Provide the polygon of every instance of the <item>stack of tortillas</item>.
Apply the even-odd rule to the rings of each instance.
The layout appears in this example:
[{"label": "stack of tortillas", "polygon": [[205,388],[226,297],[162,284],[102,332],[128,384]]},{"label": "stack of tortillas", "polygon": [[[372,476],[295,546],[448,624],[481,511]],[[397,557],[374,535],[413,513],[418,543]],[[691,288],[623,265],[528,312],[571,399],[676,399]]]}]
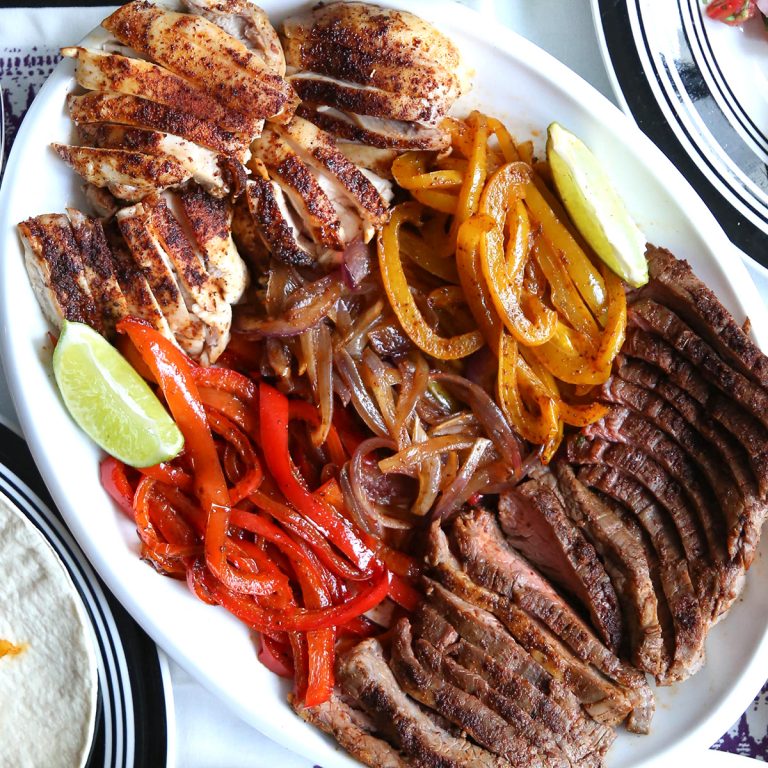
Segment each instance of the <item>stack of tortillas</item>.
[{"label": "stack of tortillas", "polygon": [[0,768],[77,768],[87,761],[93,738],[97,696],[97,671],[91,631],[84,608],[67,571],[42,535],[4,495],[0,494]]}]

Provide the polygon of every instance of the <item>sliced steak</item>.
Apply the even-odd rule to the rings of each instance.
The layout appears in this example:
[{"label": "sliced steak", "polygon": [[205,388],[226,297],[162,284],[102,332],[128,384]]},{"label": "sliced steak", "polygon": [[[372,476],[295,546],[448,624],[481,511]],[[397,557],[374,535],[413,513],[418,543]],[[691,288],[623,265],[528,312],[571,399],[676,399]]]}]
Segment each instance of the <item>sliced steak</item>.
[{"label": "sliced steak", "polygon": [[[737,479],[737,470],[732,465],[733,448],[726,436],[726,445],[716,426],[705,414],[699,414],[700,409],[694,401],[687,406],[683,402],[683,409],[690,417],[679,411],[655,391],[662,383],[657,372],[639,361],[620,357],[615,374],[601,387],[601,400],[629,408],[659,429],[680,446],[708,480],[714,491],[725,519],[728,554],[735,557],[738,532],[742,528],[749,504],[756,503],[755,489]],[[680,398],[691,400],[678,389],[671,398],[679,404]]]},{"label": "sliced steak", "polygon": [[466,739],[454,736],[439,726],[414,702],[400,689],[385,660],[381,646],[376,640],[364,640],[337,661],[337,678],[345,694],[353,698],[373,720],[379,730],[394,742],[401,752],[412,758],[414,764],[431,768],[502,768],[509,765],[507,761],[471,743]]},{"label": "sliced steak", "polygon": [[395,677],[405,692],[418,701],[434,710],[465,732],[476,742],[487,749],[507,759],[513,766],[550,766],[560,768],[568,764],[562,752],[555,746],[554,750],[539,750],[518,728],[519,722],[511,723],[484,704],[481,700],[458,687],[449,680],[441,662],[442,656],[439,652],[430,653],[425,642],[419,659],[414,652],[412,630],[409,620],[402,617],[394,628],[390,666]]},{"label": "sliced steak", "polygon": [[581,528],[593,543],[612,579],[624,613],[625,625],[629,630],[629,642],[633,663],[639,668],[657,677],[665,667],[663,641],[658,612],[658,603],[650,571],[647,551],[641,536],[608,506],[577,479],[570,465],[557,461],[546,475],[561,496],[564,507],[573,522]]},{"label": "sliced steak", "polygon": [[649,491],[632,477],[615,468],[603,465],[595,465],[581,468],[577,478],[587,486],[597,489],[620,503],[636,517],[648,534],[658,557],[661,583],[672,618],[674,629],[674,654],[672,663],[661,679],[665,683],[686,678],[698,670],[703,662],[704,642],[707,624],[695,593],[684,552],[675,531],[664,512]]},{"label": "sliced steak", "polygon": [[725,544],[725,522],[722,517],[715,493],[706,483],[679,445],[648,421],[624,407],[612,407],[603,418],[583,429],[582,434],[590,438],[595,437],[610,442],[617,442],[637,447],[662,467],[682,488],[695,510],[706,539],[710,555],[715,562],[725,563],[727,559]]},{"label": "sliced steak", "polygon": [[[572,762],[584,765],[599,765],[605,751],[613,739],[612,731],[585,717],[576,702],[559,703],[555,687],[560,686],[506,633],[498,638],[498,643],[503,646],[502,657],[505,661],[500,663],[494,656],[461,637],[456,629],[424,602],[415,612],[412,620],[416,637],[427,642],[438,651],[444,652],[450,661],[459,666],[456,679],[464,680],[462,670],[472,674],[472,678],[466,678],[469,691],[481,697],[483,701],[501,714],[511,700],[529,715],[542,740],[553,739]],[[533,683],[525,674],[532,661],[536,666]]]},{"label": "sliced steak", "polygon": [[[673,435],[697,460],[709,478],[717,477],[718,467],[727,476],[716,487],[727,484],[729,475],[733,477],[743,504],[735,501],[732,508],[725,497],[723,505],[726,510],[733,509],[729,516],[728,551],[732,558],[747,568],[751,563],[768,506],[762,497],[757,481],[765,467],[759,456],[749,455],[749,448],[761,439],[762,428],[732,403],[717,393],[713,394],[688,363],[682,362],[680,366],[670,366],[668,371],[650,364],[657,360],[667,361],[662,342],[631,331],[626,347],[643,359],[621,357],[615,373],[621,379],[644,389],[667,404],[668,408],[635,392],[630,395],[644,406],[644,414],[658,413],[658,425]],[[686,431],[681,421],[686,422],[690,429]]]},{"label": "sliced steak", "polygon": [[328,701],[314,707],[306,707],[296,697],[290,696],[291,706],[301,718],[334,738],[337,743],[356,759],[372,768],[405,768],[415,765],[386,741],[374,735],[377,730],[371,719],[364,713],[342,699],[337,693],[333,692]]},{"label": "sliced steak", "polygon": [[669,251],[651,246],[646,252],[651,280],[639,293],[643,297],[652,298],[671,308],[722,356],[734,367],[763,387],[768,387],[768,359],[747,335],[742,328],[709,288],[696,277],[687,261],[675,258]]},{"label": "sliced steak", "polygon": [[[447,538],[441,529],[436,527],[432,530],[428,559],[432,567],[432,574],[442,586],[427,582],[431,603],[437,611],[451,622],[463,637],[492,655],[501,663],[506,664],[511,651],[509,644],[500,646],[496,642],[498,635],[490,633],[492,629],[514,639],[530,656],[524,669],[526,677],[541,687],[543,680],[538,676],[543,672],[565,685],[557,701],[565,706],[580,702],[591,716],[601,724],[612,725],[620,723],[631,711],[632,705],[623,691],[605,679],[593,668],[581,660],[557,637],[545,626],[508,599],[476,583],[462,568],[450,551]],[[650,719],[642,716],[640,723]]]},{"label": "sliced steak", "polygon": [[605,465],[615,468],[633,478],[649,491],[667,513],[674,524],[681,541],[690,573],[703,614],[707,620],[714,615],[722,584],[722,575],[709,559],[706,544],[695,515],[690,507],[682,489],[661,466],[638,449],[618,443],[609,443],[599,438],[591,439],[581,435],[575,435],[568,439],[567,448],[568,459],[574,464]]},{"label": "sliced steak", "polygon": [[568,517],[560,501],[553,491],[534,479],[517,486],[514,490],[500,496],[498,508],[499,523],[510,543],[552,581],[575,596],[588,612],[594,627],[608,647],[615,652],[621,643],[622,626],[617,597],[609,578],[592,545]]},{"label": "sliced steak", "polygon": [[[456,518],[452,526],[451,539],[469,576],[479,585],[504,598],[509,605],[518,607],[522,613],[539,620],[579,659],[587,665],[592,665],[614,683],[610,686],[602,686],[608,713],[620,711],[623,699],[629,699],[633,715],[630,719],[629,728],[642,728],[649,717],[647,713],[652,710],[652,696],[643,675],[633,668],[623,663],[599,641],[586,624],[540,574],[536,572],[524,558],[508,545],[496,523],[489,513],[480,510]],[[504,616],[503,620],[509,628],[510,617]],[[509,630],[519,639],[514,629]],[[522,626],[516,631],[523,632]]]},{"label": "sliced steak", "polygon": [[683,357],[693,364],[704,378],[760,421],[764,426],[768,428],[768,393],[762,387],[727,364],[713,348],[703,340],[671,310],[649,299],[643,299],[632,305],[628,317],[629,323],[646,331],[650,331],[663,339]]}]

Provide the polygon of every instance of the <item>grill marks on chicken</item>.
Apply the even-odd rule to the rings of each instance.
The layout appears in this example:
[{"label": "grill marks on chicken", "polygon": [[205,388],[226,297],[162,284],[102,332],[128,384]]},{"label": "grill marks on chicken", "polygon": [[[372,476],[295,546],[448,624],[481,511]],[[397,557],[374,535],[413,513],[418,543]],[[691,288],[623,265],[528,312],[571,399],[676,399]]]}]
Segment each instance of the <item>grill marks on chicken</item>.
[{"label": "grill marks on chicken", "polygon": [[[109,190],[115,197],[131,202],[139,202],[148,193],[184,184],[191,177],[216,196],[241,194],[245,175],[242,165],[250,156],[249,143],[261,133],[265,119],[289,121],[299,100],[284,77],[285,65],[277,34],[261,9],[245,1],[216,2],[205,0],[187,3],[191,14],[173,12],[150,3],[137,0],[118,9],[102,24],[126,49],[118,53],[75,47],[63,48],[63,55],[76,59],[76,80],[88,93],[70,96],[67,103],[73,120],[81,129],[81,139],[89,143],[85,148],[57,147],[60,154],[90,183]],[[119,154],[122,149],[134,153],[128,157]],[[117,125],[138,130],[116,130]]]},{"label": "grill marks on chicken", "polygon": [[120,8],[101,23],[119,41],[178,75],[195,83],[210,93],[227,109],[261,118],[274,118],[292,104],[292,90],[286,81],[269,67],[259,55],[211,21],[198,15],[173,12],[162,9],[150,3],[138,0]]},{"label": "grill marks on chicken", "polygon": [[445,149],[448,145],[447,135],[436,127],[458,97],[469,88],[468,76],[456,47],[431,25],[407,12],[381,8],[358,2],[333,2],[287,19],[283,25],[283,42],[289,79],[302,101],[302,116],[337,136],[371,146],[404,149]]},{"label": "grill marks on chicken", "polygon": [[[49,320],[57,326],[65,319],[85,322],[109,337],[113,334],[117,320],[131,314],[143,318],[192,357],[206,364],[212,363],[223,351],[229,339],[232,317],[230,300],[235,300],[245,288],[244,266],[240,267],[242,280],[239,286],[230,282],[228,295],[211,266],[217,249],[198,245],[189,238],[162,198],[150,196],[132,206],[121,208],[105,228],[100,221],[73,209],[68,210],[69,219],[63,215],[47,215],[34,218],[20,224],[19,229],[25,248],[27,270],[35,292]],[[202,233],[204,222],[216,223],[216,215],[205,216],[197,215],[195,232]],[[209,206],[216,210],[225,204],[216,200]],[[231,268],[224,271],[230,281],[235,270]],[[210,243],[215,236],[213,231],[206,242]],[[197,197],[207,196],[199,189]],[[229,238],[227,225],[223,234]]]}]

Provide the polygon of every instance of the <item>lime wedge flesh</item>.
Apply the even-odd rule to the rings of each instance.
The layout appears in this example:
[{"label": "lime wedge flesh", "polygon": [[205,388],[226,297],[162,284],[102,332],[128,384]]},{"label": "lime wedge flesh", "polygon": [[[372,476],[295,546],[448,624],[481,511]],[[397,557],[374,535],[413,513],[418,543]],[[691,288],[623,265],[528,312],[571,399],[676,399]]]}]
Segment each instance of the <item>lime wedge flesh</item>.
[{"label": "lime wedge flesh", "polygon": [[645,255],[646,239],[630,215],[598,159],[579,138],[555,122],[549,126],[546,153],[556,187],[566,209],[577,229],[595,252],[615,273],[632,286],[637,287],[648,283],[648,269]]},{"label": "lime wedge flesh", "polygon": [[181,451],[184,442],[182,434],[169,414],[148,385],[121,354],[103,337],[86,324],[64,321],[61,333],[53,355],[53,369],[55,378],[66,406],[73,419],[94,441],[108,453],[127,464],[137,467],[149,466],[171,459]]}]

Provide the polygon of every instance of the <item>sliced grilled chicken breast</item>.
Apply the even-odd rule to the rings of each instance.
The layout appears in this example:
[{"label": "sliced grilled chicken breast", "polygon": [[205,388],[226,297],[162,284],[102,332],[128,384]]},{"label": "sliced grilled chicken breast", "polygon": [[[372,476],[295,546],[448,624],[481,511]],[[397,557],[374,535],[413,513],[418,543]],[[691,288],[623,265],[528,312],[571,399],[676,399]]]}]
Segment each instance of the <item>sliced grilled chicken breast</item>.
[{"label": "sliced grilled chicken breast", "polygon": [[81,47],[68,47],[61,50],[62,55],[77,59],[75,74],[78,84],[89,90],[118,93],[140,97],[214,123],[224,129],[248,137],[255,135],[260,131],[261,121],[244,113],[224,108],[210,93],[159,65],[145,60]]},{"label": "sliced grilled chicken breast", "polygon": [[433,125],[445,112],[444,106],[406,90],[393,92],[370,86],[341,81],[318,73],[302,71],[291,75],[287,78],[302,101],[311,104],[327,105],[343,111],[401,121],[416,121]]},{"label": "sliced grilled chicken breast", "polygon": [[259,7],[248,0],[184,0],[185,6],[193,13],[203,16],[259,54],[267,66],[279,75],[284,77],[286,68],[284,55],[279,38],[266,13]]},{"label": "sliced grilled chicken breast", "polygon": [[127,300],[118,282],[114,262],[100,221],[72,208],[68,208],[67,212],[71,225],[74,239],[77,244],[84,270],[84,276],[89,288],[91,296],[96,306],[104,334],[108,336],[113,334],[118,321],[129,314]]},{"label": "sliced grilled chicken breast", "polygon": [[204,331],[200,319],[189,312],[177,282],[173,266],[167,253],[151,228],[147,206],[141,202],[133,206],[124,208],[117,212],[116,219],[121,232],[137,264],[144,274],[151,290],[179,346],[189,355],[196,358],[200,356],[204,343]]},{"label": "sliced grilled chicken breast", "polygon": [[257,118],[272,118],[286,108],[292,109],[295,96],[289,84],[278,74],[272,71],[259,55],[250,50],[241,42],[207,19],[197,15],[172,12],[149,3],[137,0],[120,8],[101,24],[120,41],[208,91],[224,106]]},{"label": "sliced grilled chicken breast", "polygon": [[319,245],[336,250],[343,250],[345,243],[345,234],[334,205],[323,190],[314,174],[291,147],[287,141],[270,129],[266,129],[260,138],[251,145],[252,154],[263,162],[272,177],[288,197],[310,231],[313,239]]},{"label": "sliced grilled chicken breast", "polygon": [[248,286],[248,271],[234,244],[231,233],[232,207],[230,203],[212,197],[199,187],[190,186],[180,192],[177,197],[180,204],[179,218],[192,235],[190,239],[198,246],[205,269],[217,286],[225,301],[231,304],[239,302]]},{"label": "sliced grilled chicken breast", "polygon": [[54,326],[59,327],[64,319],[86,323],[101,331],[98,315],[85,278],[79,250],[67,217],[62,214],[47,214],[26,220],[17,226],[24,246],[26,268],[34,291],[46,317]]},{"label": "sliced grilled chicken breast", "polygon": [[419,123],[343,112],[330,107],[322,106],[316,108],[303,104],[297,108],[297,114],[335,136],[367,145],[384,149],[442,151],[450,147],[450,135],[436,127],[425,126]]},{"label": "sliced grilled chicken breast", "polygon": [[358,2],[332,2],[287,19],[283,25],[283,43],[289,74],[296,69],[314,71],[341,80],[379,88],[393,93],[404,92],[413,98],[421,98],[433,104],[440,114],[444,114],[456,98],[469,88],[469,79],[458,50],[452,42],[431,25],[410,13]]},{"label": "sliced grilled chicken breast", "polygon": [[357,166],[371,171],[381,178],[387,180],[393,180],[391,169],[392,163],[398,154],[398,150],[372,147],[348,141],[337,141],[337,147],[348,160]]},{"label": "sliced grilled chicken breast", "polygon": [[[163,199],[155,197],[146,204],[149,227],[164,249],[173,268],[182,294],[189,311],[203,322],[204,346],[199,359],[204,364],[211,364],[220,356],[229,341],[232,318],[231,307],[221,288],[221,280],[211,275],[206,268],[204,255],[196,246],[193,239],[185,235],[184,228],[171,212]],[[235,252],[238,261],[233,263],[235,268],[244,270],[240,262],[239,255]],[[234,287],[234,278],[231,274],[229,286]],[[245,288],[242,284],[240,292]]]},{"label": "sliced grilled chicken breast", "polygon": [[190,173],[169,157],[151,155],[124,149],[105,149],[52,144],[53,149],[80,175],[88,182],[98,187],[106,187],[115,197],[129,201],[137,201],[155,190],[160,190],[179,185],[190,178]]},{"label": "sliced grilled chicken breast", "polygon": [[225,130],[213,123],[176,109],[135,96],[116,93],[102,93],[93,91],[82,95],[70,94],[67,100],[68,109],[73,120],[77,125],[92,123],[111,123],[153,130],[175,135],[218,152],[233,156],[245,163],[248,157],[247,143],[241,136]]},{"label": "sliced grilled chicken breast", "polygon": [[275,258],[287,264],[298,266],[310,266],[316,259],[316,253],[312,244],[302,233],[294,214],[289,208],[281,189],[275,182],[260,177],[247,182],[246,197],[250,211],[265,245]]},{"label": "sliced grilled chicken breast", "polygon": [[146,321],[156,330],[175,343],[176,339],[153,293],[141,267],[136,262],[124,239],[116,220],[112,219],[104,225],[104,231],[113,259],[118,283],[126,299],[129,314],[134,315]]},{"label": "sliced grilled chicken breast", "polygon": [[[368,178],[341,153],[330,136],[308,121],[295,116],[289,123],[274,127],[278,134],[288,141],[302,159],[321,173],[331,178],[338,187],[339,191],[355,208],[371,230],[385,222],[388,211],[387,202]],[[352,235],[345,230],[347,238]]]},{"label": "sliced grilled chicken breast", "polygon": [[173,135],[155,131],[112,124],[90,123],[79,126],[78,133],[82,142],[87,145],[100,148],[123,149],[156,156],[170,157],[209,193],[217,197],[222,197],[230,192],[230,187],[222,172],[221,157],[215,152]]}]

